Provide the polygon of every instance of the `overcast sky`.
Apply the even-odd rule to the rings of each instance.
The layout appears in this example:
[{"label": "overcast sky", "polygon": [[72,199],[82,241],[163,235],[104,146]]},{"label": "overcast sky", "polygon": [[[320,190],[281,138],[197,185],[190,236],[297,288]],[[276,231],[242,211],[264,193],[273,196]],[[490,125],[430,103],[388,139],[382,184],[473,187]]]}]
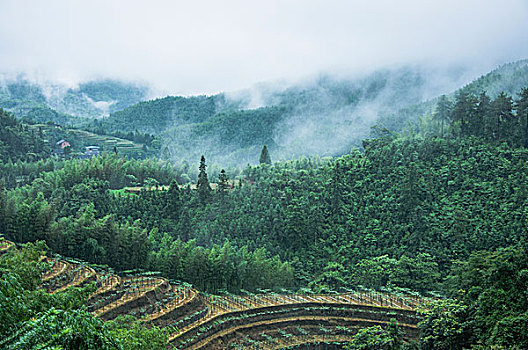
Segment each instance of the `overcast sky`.
[{"label": "overcast sky", "polygon": [[150,82],[155,86],[173,94],[209,93],[244,88],[258,82],[298,78],[322,72],[348,73],[406,63],[469,64],[484,70],[505,62],[528,57],[528,0],[345,0],[341,1],[325,0],[225,0],[221,1],[101,0],[0,0],[0,72],[27,72],[32,75],[69,82],[99,77],[109,77]]}]

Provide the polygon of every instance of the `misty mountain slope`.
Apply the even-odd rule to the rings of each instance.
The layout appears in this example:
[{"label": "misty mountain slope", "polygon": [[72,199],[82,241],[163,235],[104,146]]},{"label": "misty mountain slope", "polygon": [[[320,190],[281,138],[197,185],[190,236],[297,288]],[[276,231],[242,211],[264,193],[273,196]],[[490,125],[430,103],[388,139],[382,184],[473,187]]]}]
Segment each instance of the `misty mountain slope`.
[{"label": "misty mountain slope", "polygon": [[[480,77],[452,92],[445,94],[452,99],[460,91],[464,90],[477,96],[484,92],[488,94],[493,99],[503,91],[507,94],[516,98],[516,94],[523,88],[528,86],[528,59],[525,59],[503,65]],[[395,113],[381,113],[379,123],[393,131],[398,131],[406,127],[410,123],[416,122],[420,116],[433,113],[437,101],[437,97],[417,104],[407,106],[399,110]]]},{"label": "misty mountain slope", "polygon": [[283,103],[291,102],[291,113],[281,120],[276,126],[273,139],[281,146],[280,158],[288,158],[306,155],[332,156],[347,153],[351,148],[360,146],[360,140],[367,135],[380,114],[407,106],[430,97],[431,92],[441,91],[443,87],[437,86],[425,69],[418,67],[405,67],[394,70],[380,70],[358,80],[339,80],[329,77],[325,77],[316,81],[314,85],[303,89],[295,87],[275,96],[271,96],[272,101],[277,99]]},{"label": "misty mountain slope", "polygon": [[218,110],[218,105],[222,103],[223,99],[222,95],[211,96],[175,97],[171,96],[138,103],[123,110],[113,113],[108,117],[94,122],[94,125],[101,126],[106,130],[112,131],[133,132],[137,130],[144,133],[158,134],[163,132],[170,128],[181,125],[193,123],[200,123],[205,121],[216,114]]},{"label": "misty mountain slope", "polygon": [[89,81],[79,85],[78,91],[93,101],[100,101],[109,103],[108,113],[112,113],[118,111],[135,104],[140,101],[145,100],[149,92],[147,87],[136,84],[127,83],[115,80],[106,79],[106,80]]},{"label": "misty mountain slope", "polygon": [[55,83],[37,83],[23,77],[18,77],[14,79],[5,78],[0,81],[0,106],[12,112],[19,118],[30,117],[36,121],[41,122],[51,121],[76,125],[81,125],[85,122],[84,118],[97,118],[127,107],[147,98],[148,88],[139,85],[112,80],[99,80],[82,83],[77,87],[69,87],[63,84]]},{"label": "misty mountain slope", "polygon": [[158,136],[162,141],[162,157],[177,160],[185,159],[192,160],[199,159],[201,153],[216,160],[222,159],[222,163],[231,165],[253,163],[260,152],[263,144],[267,144],[272,151],[278,150],[277,146],[273,140],[275,126],[288,112],[287,107],[272,106],[274,107],[264,107],[252,110],[231,110],[219,112],[204,122],[188,124],[172,127]]},{"label": "misty mountain slope", "polygon": [[361,139],[365,137],[381,112],[393,111],[431,98],[460,86],[460,76],[418,67],[404,67],[402,68],[381,70],[355,78],[338,78],[327,75],[285,87],[262,84],[250,89],[233,93],[211,96],[171,97],[139,103],[95,122],[105,130],[137,131],[156,134],[164,156],[174,160],[188,159],[193,161],[203,153],[224,164],[244,164],[256,162],[263,143],[268,145],[275,160],[307,155],[340,155],[359,145]]},{"label": "misty mountain slope", "polygon": [[63,125],[76,123],[80,125],[84,122],[85,118],[75,117],[64,113],[60,113],[44,104],[29,100],[10,99],[12,98],[4,99],[0,97],[0,108],[1,108],[12,113],[19,118],[25,119],[27,118],[42,123],[50,121],[56,123],[62,124]]},{"label": "misty mountain slope", "polygon": [[462,88],[465,91],[478,95],[485,91],[493,99],[502,92],[504,92],[510,95],[515,95],[524,87],[528,87],[528,59],[526,59],[503,65],[496,69],[484,75]]}]

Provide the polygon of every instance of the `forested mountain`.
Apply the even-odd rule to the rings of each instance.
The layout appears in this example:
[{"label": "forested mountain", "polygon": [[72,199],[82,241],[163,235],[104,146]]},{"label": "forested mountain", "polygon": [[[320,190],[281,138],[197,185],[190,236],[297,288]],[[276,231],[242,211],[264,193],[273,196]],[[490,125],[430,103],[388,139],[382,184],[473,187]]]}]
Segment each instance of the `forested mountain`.
[{"label": "forested mountain", "polygon": [[[146,267],[166,272],[170,277],[188,279],[204,288],[214,288],[194,274],[185,275],[186,263],[199,263],[195,259],[185,260],[197,245],[218,251],[228,242],[227,250],[246,246],[249,252],[261,249],[292,263],[296,270],[296,285],[310,285],[318,291],[362,284],[376,287],[397,286],[427,291],[437,289],[455,259],[465,259],[475,250],[504,247],[520,242],[528,219],[525,163],[528,156],[526,149],[501,143],[495,145],[479,139],[396,139],[384,134],[365,143],[365,154],[355,152],[332,161],[302,160],[247,168],[235,190],[219,184],[216,191],[198,183],[198,191],[178,188],[174,182],[168,191],[146,191],[131,195],[111,191],[127,185],[168,183],[183,180],[186,170],[153,162],[127,161],[116,156],[99,158],[89,162],[72,160],[58,166],[53,163],[6,165],[0,170],[5,181],[18,173],[25,174],[31,168],[35,181],[6,193],[8,203],[2,216],[3,229],[8,238],[17,241],[45,239],[54,250],[94,262],[111,264],[121,268]],[[112,244],[131,244],[126,258],[117,256]],[[173,270],[170,260],[181,261],[184,270]],[[377,265],[385,267],[382,271],[370,268]],[[238,288],[233,284],[222,288]],[[121,235],[128,238],[120,243]]]},{"label": "forested mountain", "polygon": [[[268,83],[235,93],[210,96],[184,97],[170,97],[142,103],[112,114],[107,118],[94,122],[92,129],[131,132],[137,131],[157,135],[156,146],[160,149],[162,157],[176,161],[196,159],[203,153],[215,163],[238,165],[256,162],[262,146],[266,143],[277,160],[306,155],[333,156],[346,153],[352,148],[361,146],[360,140],[368,135],[371,126],[378,122],[393,130],[400,130],[424,115],[432,113],[436,100],[432,99],[443,93],[453,93],[463,82],[464,69],[443,72],[442,83],[438,83],[440,73],[418,67],[407,67],[398,69],[377,71],[368,75],[352,79],[337,79],[328,75],[286,88],[279,89]],[[517,93],[528,78],[527,61],[519,61],[501,67],[462,88],[468,91],[489,91],[492,97],[502,90],[510,94]]]},{"label": "forested mountain", "polygon": [[501,92],[511,95],[518,93],[524,87],[528,86],[528,59],[527,59],[503,65],[496,69],[484,75],[463,87],[464,92],[479,95],[484,92],[493,98],[497,97]]},{"label": "forested mountain", "polygon": [[16,78],[3,78],[0,82],[0,107],[13,112],[18,118],[27,117],[39,122],[46,122],[51,121],[64,124],[80,125],[85,122],[83,118],[96,118],[122,109],[147,98],[148,90],[145,86],[113,80],[99,80],[84,82],[75,87],[69,87],[63,84],[46,82],[42,83],[36,82],[22,76]]},{"label": "forested mountain", "polygon": [[[452,100],[457,84],[464,83],[464,69],[455,69],[446,73],[420,67],[405,67],[391,70],[382,70],[360,77],[346,79],[325,75],[285,88],[262,84],[253,88],[233,93],[210,96],[167,97],[135,104],[145,98],[147,91],[144,87],[108,80],[85,83],[74,89],[53,85],[37,85],[26,80],[4,81],[0,94],[0,104],[20,117],[24,116],[40,122],[52,121],[86,127],[97,134],[109,134],[134,140],[147,140],[162,157],[174,161],[191,161],[204,154],[215,164],[240,166],[257,162],[262,145],[267,145],[276,160],[306,155],[332,156],[344,154],[354,147],[361,147],[361,139],[367,136],[372,125],[378,123],[394,131],[400,130],[425,115],[432,115],[437,96],[445,92]],[[465,86],[463,90],[477,94],[486,90],[492,98],[503,90],[512,96],[528,81],[528,61],[520,61],[502,66]],[[90,122],[82,117],[100,116],[109,113],[108,117]]]},{"label": "forested mountain", "polygon": [[139,131],[154,134],[158,134],[174,126],[187,124],[200,123],[205,121],[216,113],[218,104],[222,104],[224,100],[222,95],[206,97],[208,96],[184,97],[167,97],[140,103],[127,108],[121,111],[113,113],[107,118],[100,120],[94,121],[93,124],[96,130],[115,132],[117,131],[126,132],[130,132]]},{"label": "forested mountain", "polygon": [[108,117],[93,123],[93,130],[137,131],[157,134],[161,156],[176,161],[197,159],[202,153],[216,163],[239,165],[255,162],[262,147],[265,143],[274,154],[275,159],[287,159],[302,155],[339,155],[347,152],[354,146],[360,146],[360,139],[365,137],[380,112],[394,110],[432,97],[455,88],[461,77],[450,72],[440,85],[434,78],[438,74],[422,67],[405,67],[397,69],[379,71],[359,77],[346,79],[325,75],[297,84],[285,89],[264,85],[234,93],[211,96],[184,97],[170,97],[142,103],[112,114]]}]

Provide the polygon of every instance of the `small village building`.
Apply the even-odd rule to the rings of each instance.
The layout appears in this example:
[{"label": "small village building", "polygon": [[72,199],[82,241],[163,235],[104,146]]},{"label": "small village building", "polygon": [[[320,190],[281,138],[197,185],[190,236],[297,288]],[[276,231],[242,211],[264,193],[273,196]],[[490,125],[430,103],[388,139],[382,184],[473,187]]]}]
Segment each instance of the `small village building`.
[{"label": "small village building", "polygon": [[88,146],[86,147],[85,148],[85,155],[92,156],[94,156],[99,155],[100,151],[100,147],[98,146]]},{"label": "small village building", "polygon": [[62,139],[58,141],[57,141],[53,150],[52,151],[52,156],[59,157],[64,157],[65,153],[64,150],[65,152],[66,147],[71,147],[71,144],[67,141],[63,139]]},{"label": "small village building", "polygon": [[59,140],[56,144],[56,148],[59,148],[64,149],[66,147],[71,147],[71,144],[67,141],[63,139],[61,140]]},{"label": "small village building", "polygon": [[100,154],[100,147],[98,146],[87,146],[85,147],[85,151],[84,153],[77,156],[77,158],[82,159],[89,159]]}]

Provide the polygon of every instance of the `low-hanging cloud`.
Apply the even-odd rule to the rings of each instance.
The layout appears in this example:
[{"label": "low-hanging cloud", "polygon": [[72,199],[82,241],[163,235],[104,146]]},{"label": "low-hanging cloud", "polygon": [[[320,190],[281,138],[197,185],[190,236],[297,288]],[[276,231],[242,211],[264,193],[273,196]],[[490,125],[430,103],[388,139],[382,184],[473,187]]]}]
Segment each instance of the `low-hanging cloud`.
[{"label": "low-hanging cloud", "polygon": [[295,79],[322,71],[330,73],[354,73],[379,67],[409,63],[466,64],[485,71],[500,63],[528,57],[528,3],[524,0],[413,1],[409,0],[345,1],[274,0],[257,2],[240,0],[214,1],[139,1],[5,0],[0,3],[0,71],[24,72],[71,84],[96,77],[104,77],[148,82],[165,93],[178,94],[212,93],[243,88],[258,82],[282,79]]}]

